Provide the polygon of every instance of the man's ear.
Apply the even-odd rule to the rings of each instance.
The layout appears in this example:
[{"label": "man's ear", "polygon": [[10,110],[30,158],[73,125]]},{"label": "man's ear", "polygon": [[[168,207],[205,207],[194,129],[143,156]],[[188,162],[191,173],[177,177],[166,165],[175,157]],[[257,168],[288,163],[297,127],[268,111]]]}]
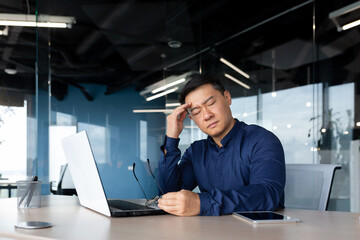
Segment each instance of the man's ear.
[{"label": "man's ear", "polygon": [[224,92],[224,96],[229,105],[231,105],[232,101],[231,96],[229,92],[230,91],[225,90]]}]

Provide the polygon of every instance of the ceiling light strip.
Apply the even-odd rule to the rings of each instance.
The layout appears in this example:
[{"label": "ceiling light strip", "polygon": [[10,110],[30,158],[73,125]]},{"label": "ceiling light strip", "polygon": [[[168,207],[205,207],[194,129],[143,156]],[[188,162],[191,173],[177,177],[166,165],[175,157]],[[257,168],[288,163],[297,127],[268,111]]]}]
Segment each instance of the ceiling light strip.
[{"label": "ceiling light strip", "polygon": [[250,86],[244,83],[230,75],[226,73],[223,75],[228,78],[238,84],[247,89],[250,89]]},{"label": "ceiling light strip", "polygon": [[59,16],[43,14],[36,15],[32,14],[18,14],[0,13],[0,25],[10,26],[33,27],[38,27],[61,28],[71,28],[76,21],[74,17],[66,16]]},{"label": "ceiling light strip", "polygon": [[357,20],[353,22],[347,24],[343,26],[342,25],[342,30],[347,30],[353,27],[360,25],[360,19],[358,20]]},{"label": "ceiling light strip", "polygon": [[167,84],[161,87],[155,89],[150,93],[154,94],[161,91],[173,86],[177,85],[181,83],[185,82],[186,79],[185,78],[181,78],[181,79],[175,81]]},{"label": "ceiling light strip", "polygon": [[176,107],[182,105],[179,103],[166,103],[165,106],[168,107]]},{"label": "ceiling light strip", "polygon": [[176,87],[175,88],[168,90],[152,96],[147,98],[146,97],[146,101],[150,101],[160,97],[168,94],[174,92],[180,88]]},{"label": "ceiling light strip", "polygon": [[249,75],[238,68],[225,59],[224,58],[220,58],[221,63],[222,62],[231,68],[239,73],[246,78],[250,79],[249,78],[251,77]]},{"label": "ceiling light strip", "polygon": [[163,113],[167,114],[172,112],[174,110],[170,109],[140,109],[136,110],[133,110],[133,113]]},{"label": "ceiling light strip", "polygon": [[0,25],[10,26],[14,26],[31,27],[40,27],[59,28],[67,28],[68,26],[68,24],[64,23],[46,22],[42,22],[24,21],[16,21],[0,20]]}]

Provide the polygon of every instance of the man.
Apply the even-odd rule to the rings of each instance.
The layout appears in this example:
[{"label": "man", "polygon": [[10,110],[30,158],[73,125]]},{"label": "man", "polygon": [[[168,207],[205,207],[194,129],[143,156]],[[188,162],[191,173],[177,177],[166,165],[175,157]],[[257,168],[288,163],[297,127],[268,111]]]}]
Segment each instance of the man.
[{"label": "man", "polygon": [[[229,214],[236,211],[274,210],[284,205],[285,167],[283,147],[277,137],[265,129],[255,125],[248,125],[233,118],[230,108],[231,102],[231,95],[224,88],[218,79],[210,76],[196,75],[185,85],[180,94],[180,101],[182,105],[176,108],[167,118],[167,129],[163,151],[159,164],[159,169],[162,188],[166,192],[158,202],[158,206],[166,212],[181,216],[204,215],[216,215]],[[180,161],[181,153],[178,148],[179,136],[183,128],[183,122],[186,117],[187,113],[202,131],[208,135],[207,139],[196,141],[186,150]],[[191,192],[198,185],[201,193]]]}]

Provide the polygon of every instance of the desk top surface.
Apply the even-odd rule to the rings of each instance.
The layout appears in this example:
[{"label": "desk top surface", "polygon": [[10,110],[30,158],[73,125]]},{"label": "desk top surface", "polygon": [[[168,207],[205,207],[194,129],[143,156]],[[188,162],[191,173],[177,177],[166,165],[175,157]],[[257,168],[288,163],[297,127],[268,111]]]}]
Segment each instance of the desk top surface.
[{"label": "desk top surface", "polygon": [[[359,219],[360,213],[314,211],[308,210],[295,210],[287,209],[281,212],[287,215],[301,219],[301,223],[269,224],[263,224],[253,225],[231,215],[216,217],[199,216],[193,217],[178,217],[170,215],[150,216],[118,218],[110,218],[80,206],[77,197],[61,196],[42,196],[42,208],[30,209],[16,209],[16,198],[0,199],[0,214],[2,219],[0,223],[0,236],[12,239],[136,239],[148,240],[153,239],[222,239],[266,239],[270,236],[274,239],[280,240],[303,239],[325,239],[329,240],[336,239],[360,239],[360,224]],[[35,230],[20,229],[13,226],[19,221],[44,221],[53,223],[53,227]]]}]

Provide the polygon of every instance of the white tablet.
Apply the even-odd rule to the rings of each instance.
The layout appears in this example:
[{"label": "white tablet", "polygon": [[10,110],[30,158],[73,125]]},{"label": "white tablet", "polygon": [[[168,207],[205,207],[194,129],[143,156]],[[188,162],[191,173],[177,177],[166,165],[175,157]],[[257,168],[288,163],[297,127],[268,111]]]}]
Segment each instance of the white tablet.
[{"label": "white tablet", "polygon": [[255,224],[260,223],[295,223],[300,222],[300,219],[288,216],[278,213],[270,211],[250,211],[248,212],[233,212],[233,215],[241,218],[242,219]]}]

